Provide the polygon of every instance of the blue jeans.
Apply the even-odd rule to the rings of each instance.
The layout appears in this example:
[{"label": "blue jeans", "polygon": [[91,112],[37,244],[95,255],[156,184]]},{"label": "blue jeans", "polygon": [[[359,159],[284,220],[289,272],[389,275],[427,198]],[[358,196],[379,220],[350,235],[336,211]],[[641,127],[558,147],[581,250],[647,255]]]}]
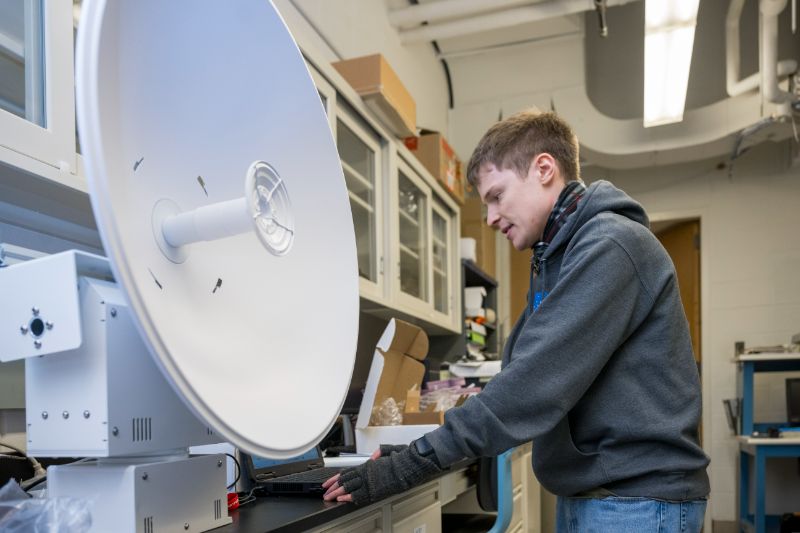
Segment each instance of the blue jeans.
[{"label": "blue jeans", "polygon": [[578,498],[557,497],[556,533],[699,533],[703,525],[707,501],[704,499],[685,502],[667,502],[645,498],[631,497]]}]

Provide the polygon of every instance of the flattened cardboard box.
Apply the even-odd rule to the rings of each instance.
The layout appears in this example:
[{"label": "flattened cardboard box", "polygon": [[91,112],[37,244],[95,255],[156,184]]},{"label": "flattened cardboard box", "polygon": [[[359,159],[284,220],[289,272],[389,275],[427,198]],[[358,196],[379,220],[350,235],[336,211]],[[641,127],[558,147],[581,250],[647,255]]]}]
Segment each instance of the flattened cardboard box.
[{"label": "flattened cardboard box", "polygon": [[374,54],[335,62],[331,65],[341,74],[363,99],[365,103],[394,134],[402,138],[416,133],[416,105],[413,98],[382,54]]},{"label": "flattened cardboard box", "polygon": [[370,426],[369,423],[373,408],[391,396],[397,401],[405,400],[409,389],[420,387],[425,371],[424,363],[420,362],[426,358],[429,346],[428,338],[424,331],[414,325],[393,318],[387,326],[377,344],[368,376],[364,394],[358,415],[355,432],[357,453],[370,454],[382,444],[407,444],[413,440],[437,428],[437,424],[387,426]]}]

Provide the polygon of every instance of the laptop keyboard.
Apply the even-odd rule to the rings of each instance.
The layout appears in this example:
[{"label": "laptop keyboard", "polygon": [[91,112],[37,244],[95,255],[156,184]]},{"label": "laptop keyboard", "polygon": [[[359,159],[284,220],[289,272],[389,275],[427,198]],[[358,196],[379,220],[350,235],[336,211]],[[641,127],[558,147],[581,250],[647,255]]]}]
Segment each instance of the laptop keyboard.
[{"label": "laptop keyboard", "polygon": [[279,480],[282,482],[292,481],[290,482],[309,482],[313,483],[317,482],[321,483],[325,481],[342,470],[340,467],[323,467],[298,473],[291,474],[277,478],[270,479],[269,481],[274,481]]}]

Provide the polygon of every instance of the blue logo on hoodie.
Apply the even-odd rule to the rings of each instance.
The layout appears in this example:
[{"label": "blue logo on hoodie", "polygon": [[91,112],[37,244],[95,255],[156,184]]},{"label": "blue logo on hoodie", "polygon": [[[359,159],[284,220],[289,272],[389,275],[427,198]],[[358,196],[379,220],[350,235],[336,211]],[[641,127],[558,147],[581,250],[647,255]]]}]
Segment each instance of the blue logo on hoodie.
[{"label": "blue logo on hoodie", "polygon": [[548,293],[544,291],[538,291],[534,293],[533,310],[535,311],[537,310]]}]

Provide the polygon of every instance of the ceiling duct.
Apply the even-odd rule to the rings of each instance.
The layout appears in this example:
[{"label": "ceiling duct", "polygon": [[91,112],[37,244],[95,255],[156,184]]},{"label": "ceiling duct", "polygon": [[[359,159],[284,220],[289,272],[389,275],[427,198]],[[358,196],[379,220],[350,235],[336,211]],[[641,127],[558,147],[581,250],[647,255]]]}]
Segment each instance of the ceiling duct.
[{"label": "ceiling duct", "polygon": [[[429,24],[411,29],[400,30],[399,34],[402,44],[409,44],[430,41],[435,41],[499,29],[580,13],[586,11],[595,11],[597,6],[593,0],[548,0],[550,1],[525,6],[479,14],[471,17],[435,24]],[[455,10],[464,2],[446,1],[428,4],[419,7],[435,6],[437,4],[446,4],[455,11],[440,18],[456,18],[468,13]],[[611,7],[626,4],[635,0],[606,0],[605,7]],[[484,7],[490,5],[494,8],[497,4],[483,3]],[[508,5],[512,3],[506,0],[500,5]],[[475,2],[467,2],[471,5]]]},{"label": "ceiling duct", "polygon": [[531,3],[531,0],[495,0],[491,2],[484,0],[442,0],[423,4],[415,4],[405,7],[391,10],[388,15],[390,24],[396,28],[409,28],[426,22],[430,24],[436,21],[451,18],[460,18],[490,11],[498,11],[502,9]]},{"label": "ceiling duct", "polygon": [[[740,79],[740,21],[745,0],[731,0],[726,19],[726,61],[727,93],[731,96],[736,96],[752,90],[758,89],[760,85],[760,73],[755,73],[744,79]],[[789,59],[777,62],[777,77],[784,77],[796,71],[798,63],[794,60]]]},{"label": "ceiling duct", "polygon": [[[759,46],[760,72],[743,80],[739,80],[739,63],[738,17],[741,13],[741,0],[732,0],[727,19],[727,39],[728,89],[732,96],[703,107],[687,111],[680,123],[645,129],[639,118],[619,120],[609,117],[598,111],[586,94],[585,83],[552,93],[552,100],[554,109],[574,126],[581,141],[582,154],[590,163],[611,168],[634,168],[701,160],[730,153],[753,130],[752,126],[758,124],[759,139],[777,141],[793,136],[791,122],[792,104],[797,105],[797,97],[781,89],[778,84],[778,78],[796,71],[796,60],[777,61],[778,36],[777,31],[777,18],[786,6],[787,0],[760,0]],[[753,91],[761,85],[761,92]]]}]

